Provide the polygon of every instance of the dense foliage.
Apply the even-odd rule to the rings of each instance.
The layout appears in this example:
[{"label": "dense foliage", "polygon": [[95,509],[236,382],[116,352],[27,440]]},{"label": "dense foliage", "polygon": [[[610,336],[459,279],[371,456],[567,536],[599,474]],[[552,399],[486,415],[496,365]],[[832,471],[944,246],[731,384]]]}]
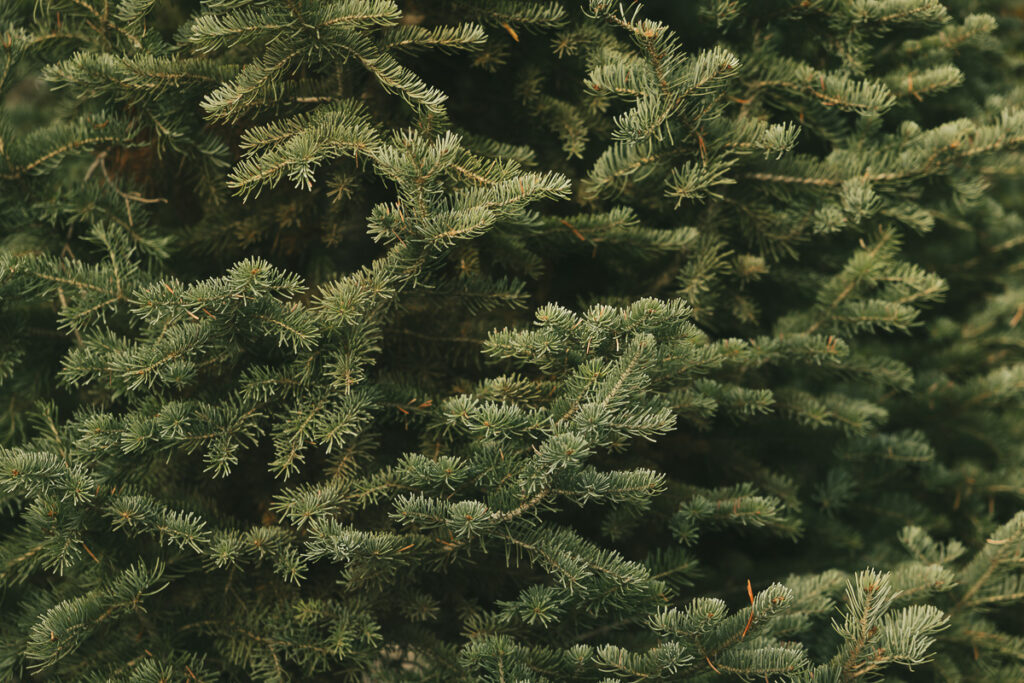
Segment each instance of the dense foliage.
[{"label": "dense foliage", "polygon": [[692,2],[457,0],[3,0],[0,24],[0,681],[386,681],[887,680],[1021,682],[1024,672],[1024,239],[1019,177],[1024,171],[1024,3],[1017,0],[696,0]]}]

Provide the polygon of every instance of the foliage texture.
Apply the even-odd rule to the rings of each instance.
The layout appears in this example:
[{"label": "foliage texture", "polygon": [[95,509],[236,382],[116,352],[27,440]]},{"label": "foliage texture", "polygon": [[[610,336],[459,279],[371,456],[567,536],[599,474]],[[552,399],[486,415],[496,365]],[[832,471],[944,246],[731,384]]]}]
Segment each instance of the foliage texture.
[{"label": "foliage texture", "polygon": [[0,680],[93,681],[952,681],[1021,682],[1024,671],[1024,236],[1020,178],[1024,171],[1024,4],[1018,0],[696,0],[690,2],[471,0],[4,0],[0,19]]}]

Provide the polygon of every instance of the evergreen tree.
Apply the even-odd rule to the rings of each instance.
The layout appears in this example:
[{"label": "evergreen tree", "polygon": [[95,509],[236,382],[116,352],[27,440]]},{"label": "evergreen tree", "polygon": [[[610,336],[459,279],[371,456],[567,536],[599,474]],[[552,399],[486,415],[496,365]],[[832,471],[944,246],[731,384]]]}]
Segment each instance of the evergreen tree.
[{"label": "evergreen tree", "polygon": [[1024,681],[1024,234],[1019,177],[1024,171],[1024,3],[1019,0],[697,0],[688,3],[587,0],[4,0],[0,19],[0,680],[107,681],[856,681]]}]

